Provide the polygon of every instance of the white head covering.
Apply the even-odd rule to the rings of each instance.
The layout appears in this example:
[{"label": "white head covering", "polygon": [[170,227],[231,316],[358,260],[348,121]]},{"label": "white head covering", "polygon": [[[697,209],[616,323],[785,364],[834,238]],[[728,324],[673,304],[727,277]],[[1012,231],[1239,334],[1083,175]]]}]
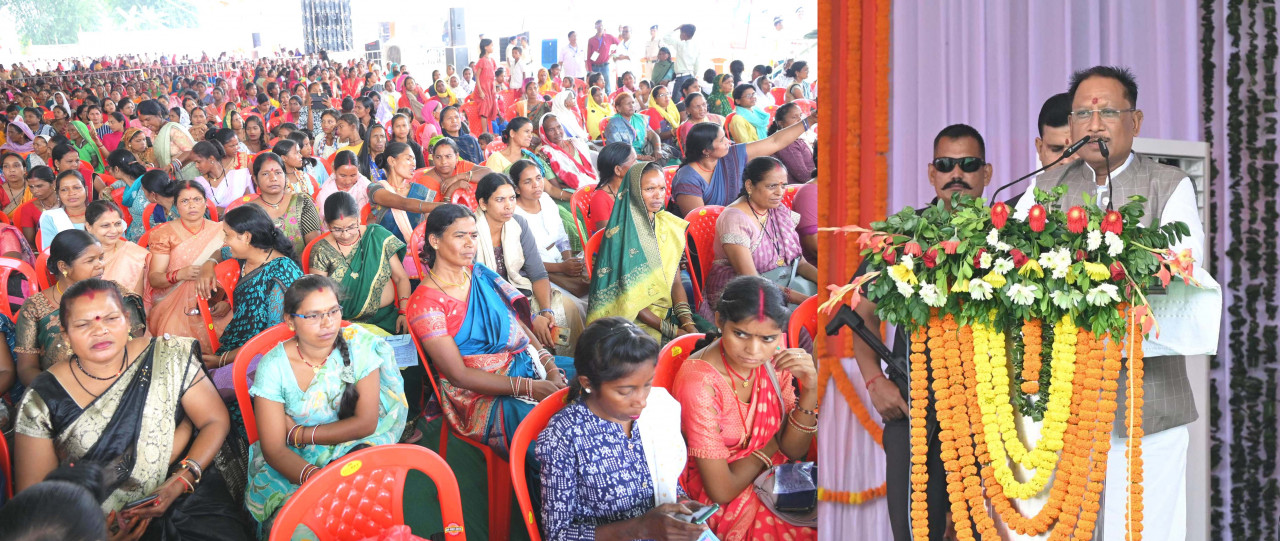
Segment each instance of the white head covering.
[{"label": "white head covering", "polygon": [[556,116],[565,132],[566,137],[585,140],[589,138],[588,132],[583,127],[578,124],[577,116],[571,110],[564,106],[565,99],[573,99],[577,97],[572,90],[563,90],[554,97],[552,101],[552,109],[551,113]]}]

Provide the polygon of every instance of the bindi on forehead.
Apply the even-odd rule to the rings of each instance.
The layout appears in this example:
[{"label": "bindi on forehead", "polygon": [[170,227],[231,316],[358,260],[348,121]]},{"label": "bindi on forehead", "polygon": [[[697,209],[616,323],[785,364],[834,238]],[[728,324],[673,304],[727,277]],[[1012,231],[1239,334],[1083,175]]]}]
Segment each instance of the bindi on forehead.
[{"label": "bindi on forehead", "polygon": [[1099,100],[1096,96],[1092,100],[1092,104],[1094,104],[1094,105],[1098,104]]}]

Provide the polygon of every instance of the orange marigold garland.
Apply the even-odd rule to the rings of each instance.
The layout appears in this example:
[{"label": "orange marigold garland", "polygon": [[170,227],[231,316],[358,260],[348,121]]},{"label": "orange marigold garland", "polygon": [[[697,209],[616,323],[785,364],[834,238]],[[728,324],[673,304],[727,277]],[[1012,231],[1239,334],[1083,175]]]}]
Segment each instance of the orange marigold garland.
[{"label": "orange marigold garland", "polygon": [[1131,309],[1128,312],[1128,385],[1126,405],[1127,451],[1129,480],[1126,513],[1127,532],[1125,537],[1129,541],[1140,541],[1142,537],[1143,517],[1143,462],[1141,448],[1141,439],[1144,435],[1142,424],[1143,388],[1143,349],[1140,319],[1135,310]]},{"label": "orange marigold garland", "polygon": [[928,475],[926,466],[928,447],[925,413],[928,399],[926,357],[925,352],[926,330],[921,328],[911,334],[910,415],[911,477],[911,520],[913,536],[917,541],[929,541],[928,526],[927,492]]},{"label": "orange marigold garland", "polygon": [[931,319],[929,328],[935,409],[940,427],[939,433],[941,452],[940,457],[944,464],[948,489],[951,499],[952,519],[959,541],[972,539],[972,530],[965,501],[957,495],[963,492],[963,476],[959,459],[960,451],[957,441],[966,430],[963,405],[964,379],[960,359],[957,325],[953,315],[948,314],[939,322],[937,317]]},{"label": "orange marigold garland", "polygon": [[1033,395],[1039,392],[1039,382],[1041,370],[1042,340],[1042,324],[1040,319],[1029,319],[1023,323],[1022,332],[1024,345],[1023,354],[1023,365],[1021,391],[1029,395]]}]

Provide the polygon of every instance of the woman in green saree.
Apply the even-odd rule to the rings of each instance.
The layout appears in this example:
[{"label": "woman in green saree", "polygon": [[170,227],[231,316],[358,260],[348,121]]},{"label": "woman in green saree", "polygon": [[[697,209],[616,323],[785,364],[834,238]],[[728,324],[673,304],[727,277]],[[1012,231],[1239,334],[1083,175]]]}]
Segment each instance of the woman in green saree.
[{"label": "woman in green saree", "polygon": [[692,314],[680,276],[679,263],[685,247],[687,222],[664,210],[666,199],[666,184],[661,168],[652,162],[638,162],[630,168],[621,186],[598,252],[593,261],[594,269],[589,298],[588,323],[600,318],[616,316],[637,322],[647,333],[663,342],[684,334],[700,332]]},{"label": "woman in green saree", "polygon": [[[72,358],[72,353],[61,323],[59,305],[64,294],[73,284],[92,278],[101,278],[105,270],[101,245],[87,232],[75,228],[58,233],[50,243],[48,265],[57,278],[56,285],[27,298],[15,324],[17,336],[14,352],[17,358],[18,377],[24,385],[29,385],[40,373],[61,362]],[[143,336],[146,332],[146,321],[142,298],[136,295],[124,295],[124,308],[129,314],[134,336]]]},{"label": "woman in green saree", "polygon": [[[59,324],[65,328],[71,362],[60,363],[35,378],[19,406],[20,417],[16,424],[15,459],[23,466],[16,471],[16,488],[21,491],[38,483],[60,465],[94,463],[102,466],[107,495],[101,506],[113,539],[249,539],[247,524],[212,462],[229,430],[229,416],[201,367],[199,347],[193,339],[133,337],[133,320],[115,283],[93,278],[69,287],[59,303]],[[129,510],[123,510],[129,502],[155,495],[154,502]]]},{"label": "woman in green saree", "polygon": [[331,234],[315,244],[310,255],[310,273],[331,277],[339,283],[343,292],[342,306],[345,319],[353,323],[362,323],[390,334],[404,334],[408,329],[404,312],[411,290],[408,276],[401,262],[405,254],[405,244],[380,225],[374,224],[363,226],[359,224],[359,211],[353,198],[345,192],[336,192],[325,201],[325,219]]},{"label": "woman in green saree", "polygon": [[80,159],[89,163],[97,174],[105,173],[105,148],[92,130],[91,131],[83,121],[70,121],[71,129],[67,130],[66,136],[78,154]]},{"label": "woman in green saree", "polygon": [[158,101],[148,100],[141,103],[138,108],[139,121],[155,134],[153,145],[158,164],[170,172],[176,180],[193,180],[201,175],[195,166],[194,157],[192,152],[195,142],[185,127],[177,123],[168,121],[165,109]]}]

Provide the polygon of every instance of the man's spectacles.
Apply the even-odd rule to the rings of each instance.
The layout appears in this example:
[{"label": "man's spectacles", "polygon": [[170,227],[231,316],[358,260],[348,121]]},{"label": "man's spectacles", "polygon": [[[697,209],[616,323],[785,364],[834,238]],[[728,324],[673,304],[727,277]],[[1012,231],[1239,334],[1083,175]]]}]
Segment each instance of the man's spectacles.
[{"label": "man's spectacles", "polygon": [[971,173],[978,171],[986,162],[982,158],[974,157],[952,158],[954,157],[941,157],[935,159],[931,162],[935,169],[942,173],[950,173],[958,164],[962,172]]},{"label": "man's spectacles", "polygon": [[301,319],[308,324],[314,326],[326,321],[334,320],[341,321],[342,315],[342,307],[338,306],[326,312],[314,312],[306,314],[301,314],[295,313],[291,315]]},{"label": "man's spectacles", "polygon": [[1106,108],[1102,109],[1084,110],[1071,111],[1070,116],[1072,121],[1082,124],[1090,121],[1095,113],[1099,114],[1104,121],[1114,121],[1118,119],[1122,113],[1133,112],[1137,110],[1136,108],[1122,109],[1117,109]]}]

